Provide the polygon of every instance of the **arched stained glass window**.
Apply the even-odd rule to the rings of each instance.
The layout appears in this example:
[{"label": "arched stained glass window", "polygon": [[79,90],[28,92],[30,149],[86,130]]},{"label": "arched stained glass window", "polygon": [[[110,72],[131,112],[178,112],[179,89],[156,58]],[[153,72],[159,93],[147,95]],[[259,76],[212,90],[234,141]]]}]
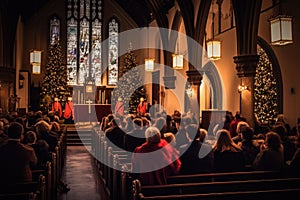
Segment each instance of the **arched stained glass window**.
[{"label": "arched stained glass window", "polygon": [[116,85],[116,84],[118,80],[118,59],[119,55],[118,48],[119,43],[118,42],[118,38],[119,26],[116,20],[114,19],[112,19],[109,23],[109,35],[108,46],[109,50],[108,59],[108,85]]},{"label": "arched stained glass window", "polygon": [[56,40],[60,41],[60,20],[55,16],[50,19],[50,43],[53,44],[54,44]]},{"label": "arched stained glass window", "polygon": [[67,9],[67,63],[69,75],[68,76],[68,85],[84,85],[88,81],[93,81],[97,85],[101,85],[102,72],[101,61],[102,19],[102,0],[67,0],[68,5]]}]

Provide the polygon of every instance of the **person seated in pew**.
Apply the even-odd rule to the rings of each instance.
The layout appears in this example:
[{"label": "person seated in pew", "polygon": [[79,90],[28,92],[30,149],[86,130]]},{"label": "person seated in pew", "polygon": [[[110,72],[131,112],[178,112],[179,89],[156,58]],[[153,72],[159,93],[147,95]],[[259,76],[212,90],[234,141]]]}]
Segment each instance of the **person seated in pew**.
[{"label": "person seated in pew", "polygon": [[32,173],[31,168],[37,164],[37,158],[33,149],[33,148],[28,147],[21,143],[21,140],[23,140],[24,128],[20,123],[16,122],[12,122],[8,128],[8,141],[5,145],[0,148],[0,184],[13,184],[21,182],[32,182]]},{"label": "person seated in pew", "polygon": [[135,149],[137,147],[141,145],[145,142],[146,142],[145,135],[145,131],[143,128],[143,122],[141,118],[137,118],[133,119],[133,130],[129,132],[124,135],[124,149],[127,151],[133,152]]},{"label": "person seated in pew", "polygon": [[179,158],[178,151],[170,144],[165,140],[161,138],[161,134],[158,128],[154,127],[148,127],[145,132],[146,142],[140,146],[136,148],[132,156],[132,176],[139,179],[142,185],[158,185],[167,184],[167,176],[178,174],[181,166],[181,162]]},{"label": "person seated in pew", "polygon": [[49,150],[49,146],[47,142],[45,140],[41,139],[37,140],[37,137],[35,132],[33,131],[27,131],[26,134],[26,145],[33,148],[37,157],[38,163],[37,161],[37,165],[33,168],[35,169],[44,168],[48,160],[49,161],[50,161]]},{"label": "person seated in pew", "polygon": [[214,158],[214,171],[217,172],[227,172],[244,171],[245,169],[245,164],[244,157],[242,151],[242,150],[237,144],[236,145],[232,139],[229,131],[225,129],[222,129],[217,131],[216,136],[218,138],[216,142],[213,146]]},{"label": "person seated in pew", "polygon": [[212,172],[213,170],[214,156],[211,145],[204,143],[205,138],[208,132],[204,129],[198,129],[198,125],[192,124],[187,126],[186,127],[186,134],[188,138],[189,142],[187,145],[187,149],[182,149],[181,155],[180,159],[182,163],[180,174],[188,174],[205,173]]},{"label": "person seated in pew", "polygon": [[276,133],[272,131],[271,131],[266,134],[265,144],[264,144],[260,146],[260,151],[257,155],[253,163],[253,165],[254,169],[259,170],[284,170],[285,166],[284,157],[284,149],[280,136]]},{"label": "person seated in pew", "polygon": [[291,160],[287,161],[288,168],[287,168],[289,173],[294,176],[300,177],[300,135],[298,135],[296,141],[297,149],[294,154]]}]

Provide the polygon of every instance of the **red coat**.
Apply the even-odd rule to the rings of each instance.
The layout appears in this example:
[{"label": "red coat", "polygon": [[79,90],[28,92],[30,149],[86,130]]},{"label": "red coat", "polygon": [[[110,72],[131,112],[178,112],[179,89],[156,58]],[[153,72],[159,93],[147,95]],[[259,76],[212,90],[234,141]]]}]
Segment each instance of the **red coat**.
[{"label": "red coat", "polygon": [[60,102],[56,101],[54,103],[53,101],[52,107],[52,111],[56,112],[56,113],[61,119],[62,115],[62,107]]},{"label": "red coat", "polygon": [[67,101],[65,105],[64,116],[65,119],[67,119],[71,117],[72,115],[72,120],[74,120],[74,111],[72,101]]},{"label": "red coat", "polygon": [[[179,152],[167,142],[162,138],[159,143],[150,143],[146,142],[140,146],[136,148],[132,157],[132,170],[135,174],[135,172],[139,172],[139,179],[142,185],[157,185],[166,184],[166,176],[173,175],[178,173],[181,167],[181,162],[179,159]],[[149,155],[150,152],[153,152],[154,154]],[[151,171],[148,169],[153,169]]]}]

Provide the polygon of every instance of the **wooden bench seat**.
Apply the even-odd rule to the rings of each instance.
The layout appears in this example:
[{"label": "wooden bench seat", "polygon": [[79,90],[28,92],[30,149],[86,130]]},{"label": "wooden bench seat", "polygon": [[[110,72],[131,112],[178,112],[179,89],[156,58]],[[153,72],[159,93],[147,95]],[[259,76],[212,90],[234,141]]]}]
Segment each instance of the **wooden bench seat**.
[{"label": "wooden bench seat", "polygon": [[244,172],[234,172],[214,173],[193,174],[189,175],[179,175],[169,176],[167,179],[167,183],[169,184],[190,183],[205,182],[214,181],[222,181],[243,180],[263,179],[270,178],[277,178],[282,177],[281,173],[278,171],[246,171]]},{"label": "wooden bench seat", "polygon": [[172,200],[225,200],[244,200],[265,199],[285,199],[288,197],[296,197],[300,195],[300,189],[298,188],[296,189],[285,189],[267,190],[263,190],[236,192],[228,192],[216,193],[194,194],[170,195],[164,196],[154,196],[146,197],[142,195],[141,193],[137,199],[142,200],[167,200],[165,199]]}]

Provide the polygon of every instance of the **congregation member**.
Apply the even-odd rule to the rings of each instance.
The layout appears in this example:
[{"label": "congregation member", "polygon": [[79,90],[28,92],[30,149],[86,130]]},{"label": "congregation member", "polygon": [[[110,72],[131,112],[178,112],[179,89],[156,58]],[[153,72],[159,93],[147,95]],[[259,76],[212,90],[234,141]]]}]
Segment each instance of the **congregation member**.
[{"label": "congregation member", "polygon": [[242,150],[237,144],[235,144],[230,135],[229,131],[225,129],[220,129],[222,130],[218,130],[216,134],[217,140],[213,147],[214,157],[214,171],[219,172],[226,172],[243,171],[244,169],[245,163],[243,155]]},{"label": "congregation member", "polygon": [[170,144],[165,140],[161,138],[161,134],[158,128],[154,127],[148,127],[145,132],[146,142],[140,146],[136,148],[132,157],[132,168],[133,176],[139,179],[142,185],[158,185],[167,184],[167,176],[178,174],[181,166],[181,162],[177,150]]},{"label": "congregation member", "polygon": [[0,148],[0,162],[1,160],[0,169],[0,180],[1,184],[14,184],[20,182],[32,182],[32,167],[37,165],[37,158],[35,154],[34,149],[25,145],[21,143],[24,137],[24,127],[20,123],[16,122],[12,122],[8,128],[8,141],[5,145]]}]

